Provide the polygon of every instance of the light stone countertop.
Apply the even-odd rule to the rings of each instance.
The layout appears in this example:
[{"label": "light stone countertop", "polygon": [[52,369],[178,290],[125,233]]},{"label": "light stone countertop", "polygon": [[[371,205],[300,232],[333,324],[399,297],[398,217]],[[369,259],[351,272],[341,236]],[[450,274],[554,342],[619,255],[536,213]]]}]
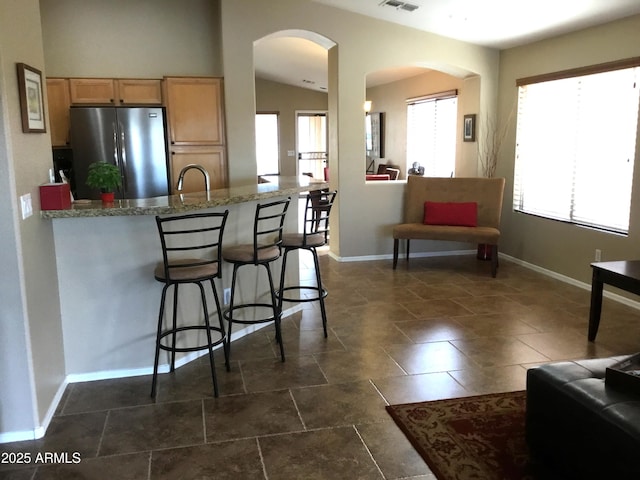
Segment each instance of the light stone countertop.
[{"label": "light stone countertop", "polygon": [[72,204],[71,208],[62,210],[41,210],[41,218],[68,218],[85,217],[155,215],[180,213],[197,210],[266,199],[280,196],[293,195],[312,189],[316,190],[330,187],[328,182],[304,176],[297,177],[265,176],[266,182],[215,190],[208,192],[197,192],[143,199],[117,200],[111,205],[106,206],[98,199],[85,204],[77,203]]}]

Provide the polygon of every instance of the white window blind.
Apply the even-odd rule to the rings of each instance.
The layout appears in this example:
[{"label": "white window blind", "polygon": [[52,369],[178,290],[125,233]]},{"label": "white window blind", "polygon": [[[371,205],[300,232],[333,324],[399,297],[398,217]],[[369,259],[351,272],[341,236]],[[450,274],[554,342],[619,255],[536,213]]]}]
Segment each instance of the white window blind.
[{"label": "white window blind", "polygon": [[519,89],[514,187],[514,210],[621,233],[628,233],[633,170],[635,158],[639,100],[638,67],[634,67],[521,85]]},{"label": "white window blind", "polygon": [[440,177],[451,177],[455,170],[456,137],[457,119],[457,92],[453,91],[426,97],[407,100],[407,169],[411,168],[414,162],[417,162],[425,168],[425,176]]}]

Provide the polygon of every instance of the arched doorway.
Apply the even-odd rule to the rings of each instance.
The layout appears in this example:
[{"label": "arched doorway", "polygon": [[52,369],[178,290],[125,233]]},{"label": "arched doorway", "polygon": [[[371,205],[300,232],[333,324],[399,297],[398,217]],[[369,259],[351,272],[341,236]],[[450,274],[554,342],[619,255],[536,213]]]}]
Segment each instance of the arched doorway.
[{"label": "arched doorway", "polygon": [[[273,33],[254,42],[254,59],[256,114],[269,114],[277,124],[275,128],[278,133],[277,151],[279,168],[277,173],[287,176],[301,174],[307,170],[299,163],[297,130],[298,126],[298,112],[328,112],[328,50],[336,44],[325,37],[314,32],[299,30],[287,30]],[[257,161],[260,162],[261,152],[257,151]],[[256,131],[256,137],[260,139],[261,133]]]}]

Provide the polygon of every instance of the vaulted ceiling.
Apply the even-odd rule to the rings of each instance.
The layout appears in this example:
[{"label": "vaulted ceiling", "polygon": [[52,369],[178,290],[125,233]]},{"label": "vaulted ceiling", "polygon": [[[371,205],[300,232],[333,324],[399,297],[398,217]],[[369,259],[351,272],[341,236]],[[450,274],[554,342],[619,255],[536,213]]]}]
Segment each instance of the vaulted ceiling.
[{"label": "vaulted ceiling", "polygon": [[[456,39],[496,49],[505,49],[608,22],[640,13],[640,0],[530,0],[526,2],[510,0],[312,0],[326,5]],[[255,64],[256,76],[270,80],[320,91],[327,91],[327,47],[308,39],[291,36],[275,36],[257,41],[255,48]],[[368,76],[366,85],[373,86],[386,83],[418,74],[422,71],[416,67],[406,67],[401,69],[395,69]]]}]

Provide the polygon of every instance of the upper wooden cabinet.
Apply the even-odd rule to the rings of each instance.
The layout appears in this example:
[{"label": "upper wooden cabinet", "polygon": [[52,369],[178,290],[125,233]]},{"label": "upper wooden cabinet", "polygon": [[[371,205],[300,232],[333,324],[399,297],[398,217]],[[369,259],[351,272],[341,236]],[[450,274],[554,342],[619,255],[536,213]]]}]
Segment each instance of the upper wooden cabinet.
[{"label": "upper wooden cabinet", "polygon": [[70,133],[69,106],[70,108],[69,80],[65,78],[48,78],[46,81],[48,105],[48,114],[52,146],[57,147],[65,147],[69,145]]},{"label": "upper wooden cabinet", "polygon": [[115,104],[116,98],[116,85],[114,79],[84,78],[80,79],[72,78],[69,81],[71,104]]},{"label": "upper wooden cabinet", "polygon": [[162,104],[162,93],[161,80],[155,79],[117,79],[117,87],[119,103],[123,105],[131,104],[140,105],[158,105]]},{"label": "upper wooden cabinet", "polygon": [[111,79],[89,78],[70,78],[69,83],[71,104],[110,105],[162,105],[162,95],[161,80],[157,79]]},{"label": "upper wooden cabinet", "polygon": [[221,78],[204,77],[165,77],[165,95],[170,133],[171,145],[223,145],[225,141],[223,98],[223,82]]}]

